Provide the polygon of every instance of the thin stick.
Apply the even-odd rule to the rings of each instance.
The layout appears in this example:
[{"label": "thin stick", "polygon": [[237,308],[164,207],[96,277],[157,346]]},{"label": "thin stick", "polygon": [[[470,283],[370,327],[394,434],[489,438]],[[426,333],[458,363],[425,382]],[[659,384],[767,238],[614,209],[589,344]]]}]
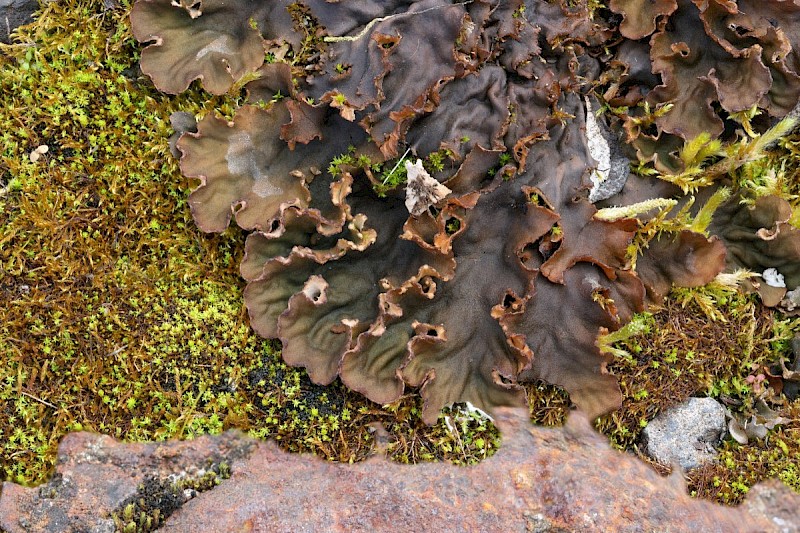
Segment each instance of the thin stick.
[{"label": "thin stick", "polygon": [[435,10],[460,5],[466,5],[472,3],[473,0],[469,0],[461,3],[436,6],[421,11],[415,12],[398,13],[374,19],[367,24],[359,33],[354,36],[327,36],[323,38],[323,42],[336,42],[355,41],[360,39],[366,35],[374,25],[380,22],[402,16],[416,15],[426,13]]},{"label": "thin stick", "polygon": [[59,408],[51,403],[41,399],[35,396],[24,391],[20,391],[21,394],[32,399],[36,401],[52,408],[58,410]]},{"label": "thin stick", "polygon": [[401,157],[396,164],[391,170],[385,177],[382,183],[385,185],[387,181],[399,166],[411,149],[411,147],[409,147]]}]

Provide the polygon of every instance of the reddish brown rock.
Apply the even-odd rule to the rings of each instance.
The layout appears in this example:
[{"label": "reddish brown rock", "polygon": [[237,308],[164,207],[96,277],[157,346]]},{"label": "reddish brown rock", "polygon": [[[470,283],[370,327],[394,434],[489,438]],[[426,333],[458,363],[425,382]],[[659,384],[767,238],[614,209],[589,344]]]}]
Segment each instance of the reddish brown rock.
[{"label": "reddish brown rock", "polygon": [[[758,496],[740,508],[727,508],[689,498],[679,477],[663,478],[633,457],[615,451],[577,415],[563,430],[530,427],[526,411],[501,410],[497,422],[504,434],[503,448],[493,457],[474,467],[458,467],[446,464],[398,465],[379,457],[356,465],[333,464],[311,457],[284,453],[273,442],[258,442],[235,432],[193,441],[144,444],[122,444],[104,436],[82,433],[68,435],[60,445],[58,465],[52,480],[39,488],[25,488],[5,482],[0,499],[0,528],[10,533],[23,532],[114,531],[112,512],[120,513],[146,479],[166,480],[168,476],[197,476],[211,464],[228,463],[232,475],[213,489],[197,494],[188,493],[162,525],[164,530],[180,532],[259,531],[421,531],[704,531],[797,531],[800,496],[775,483],[753,489]],[[150,494],[151,502],[160,503],[158,495]]]}]

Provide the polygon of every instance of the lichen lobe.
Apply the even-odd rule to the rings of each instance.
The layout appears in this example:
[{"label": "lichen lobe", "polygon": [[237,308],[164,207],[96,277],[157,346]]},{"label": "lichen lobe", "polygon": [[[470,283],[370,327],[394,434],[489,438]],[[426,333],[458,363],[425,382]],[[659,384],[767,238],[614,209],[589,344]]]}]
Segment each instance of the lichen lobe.
[{"label": "lichen lobe", "polygon": [[[598,335],[621,328],[647,302],[657,302],[673,284],[693,286],[707,282],[725,266],[723,242],[691,231],[651,242],[634,272],[629,248],[641,222],[633,218],[598,219],[592,172],[618,172],[616,185],[625,193],[627,166],[614,165],[615,153],[585,94],[601,65],[592,56],[613,32],[590,18],[586,7],[539,1],[445,3],[438,0],[354,5],[307,0],[304,4],[322,36],[318,60],[292,83],[291,68],[263,68],[258,72],[275,77],[244,87],[253,98],[286,86],[285,98],[244,105],[230,123],[209,115],[179,141],[183,174],[201,179],[190,200],[195,220],[205,231],[222,231],[234,215],[238,226],[251,231],[241,271],[248,283],[244,296],[252,325],[261,335],[281,339],[285,361],[306,368],[313,381],[328,384],[339,376],[346,385],[383,404],[399,398],[408,386],[418,387],[425,401],[422,417],[431,424],[447,404],[466,401],[484,410],[525,401],[521,382],[540,378],[565,388],[577,405],[594,417],[618,407],[621,396],[616,380],[606,372],[609,359],[597,346]],[[651,35],[651,58],[662,83],[650,90],[647,101],[676,101],[675,110],[656,119],[658,131],[689,138],[700,128],[718,133],[721,121],[708,103],[715,98],[730,112],[771,98],[769,84],[762,83],[780,61],[774,54],[767,68],[760,44],[737,51],[714,35],[694,2],[664,0],[636,20],[626,16],[623,35]],[[734,107],[722,85],[740,81],[749,100]],[[210,57],[232,42],[221,35],[196,53]],[[687,39],[666,20],[684,21],[704,35]],[[406,171],[403,185],[381,189],[397,167]],[[720,61],[716,71],[692,71],[695,59]],[[755,79],[745,81],[735,68],[752,65]],[[622,12],[642,3],[617,1],[610,7]],[[207,19],[213,2],[208,1],[199,20]],[[155,6],[155,0],[140,0],[140,5]],[[703,48],[710,37],[716,48]]]}]

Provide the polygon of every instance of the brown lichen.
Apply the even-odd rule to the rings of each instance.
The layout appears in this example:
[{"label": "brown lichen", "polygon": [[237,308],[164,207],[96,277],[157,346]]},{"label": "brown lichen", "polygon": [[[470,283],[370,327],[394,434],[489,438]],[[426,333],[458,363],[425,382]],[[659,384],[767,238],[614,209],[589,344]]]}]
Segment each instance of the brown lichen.
[{"label": "brown lichen", "polygon": [[[651,34],[649,45],[652,72],[660,76],[660,83],[653,87],[648,80],[630,78],[620,96],[630,107],[645,100],[651,106],[670,102],[673,107],[655,120],[660,131],[691,140],[705,132],[718,137],[723,131],[724,125],[721,113],[714,106],[718,104],[722,112],[733,115],[757,108],[764,109],[772,116],[784,116],[793,108],[800,96],[800,74],[798,56],[799,39],[794,30],[800,19],[800,7],[795,3],[780,0],[737,2],[722,0],[680,0],[676,2],[645,3],[616,1],[610,4],[610,8],[626,17],[620,30],[626,37],[639,39]],[[630,54],[619,59],[631,67]],[[659,26],[650,23],[661,15]]]},{"label": "brown lichen", "polygon": [[[307,75],[289,84],[286,69],[261,69],[277,82],[256,81],[251,96],[265,88],[287,86],[287,97],[265,103],[266,111],[246,104],[227,127],[218,118],[206,118],[179,142],[184,174],[202,179],[189,202],[201,229],[219,231],[226,227],[232,209],[241,228],[258,230],[249,237],[242,271],[249,283],[244,295],[254,328],[262,335],[281,339],[285,361],[306,368],[314,382],[325,384],[337,378],[374,401],[387,404],[403,395],[406,386],[421,388],[424,420],[432,424],[443,406],[466,401],[486,410],[523,401],[522,381],[541,379],[564,387],[579,406],[595,417],[620,405],[620,391],[605,367],[611,360],[595,345],[598,334],[619,329],[643,308],[646,285],[650,301],[657,302],[672,285],[697,286],[708,282],[723,268],[723,244],[689,228],[651,239],[634,273],[630,244],[641,223],[635,218],[602,219],[587,196],[593,162],[585,135],[586,100],[582,95],[601,67],[590,51],[610,37],[610,28],[590,22],[587,8],[566,3],[477,1],[464,5],[432,0],[414,4],[346,6],[310,0],[304,4],[322,36],[318,62],[306,67]],[[706,17],[686,2],[660,6],[649,20],[664,17],[652,42],[655,71],[663,82],[647,98],[660,104],[671,99],[673,62],[659,68],[659,46],[697,54],[723,77],[746,56],[761,62],[758,44],[739,54],[723,43],[717,55],[694,43],[670,48],[666,19],[699,25]],[[410,151],[420,163],[404,165],[405,189],[386,183]],[[740,88],[755,103],[767,95],[770,86],[756,83]],[[654,123],[664,132],[675,133],[666,120],[683,120],[680,113],[660,113]],[[433,195],[421,201],[416,196],[423,171]],[[487,176],[492,159],[500,166],[500,175]],[[393,169],[381,180],[373,174],[384,165]],[[421,160],[432,157],[435,180]],[[348,154],[345,167],[336,162],[339,154]],[[446,169],[440,155],[446,153],[452,164]],[[695,81],[678,86],[693,92]],[[477,112],[464,118],[465,104]],[[693,81],[696,72],[680,71]]]}]

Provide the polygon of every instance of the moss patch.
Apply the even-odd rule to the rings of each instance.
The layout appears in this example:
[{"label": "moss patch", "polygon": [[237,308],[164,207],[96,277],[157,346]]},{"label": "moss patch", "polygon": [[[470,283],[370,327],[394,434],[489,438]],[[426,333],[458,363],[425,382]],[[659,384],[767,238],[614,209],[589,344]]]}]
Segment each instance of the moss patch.
[{"label": "moss patch", "polygon": [[[781,356],[789,357],[788,341],[800,325],[798,320],[781,319],[777,314],[761,306],[754,298],[731,290],[725,291],[713,285],[705,289],[675,290],[663,309],[655,314],[642,315],[636,319],[647,325],[645,331],[615,345],[628,353],[617,358],[610,370],[619,376],[624,398],[621,410],[597,420],[597,427],[610,437],[612,444],[620,448],[638,451],[637,445],[642,429],[660,412],[684,401],[691,396],[709,396],[717,399],[733,413],[752,413],[757,397],[765,397],[747,379],[776,364]],[[800,453],[800,421],[797,417],[800,401],[788,402],[784,396],[770,395],[768,400],[773,408],[792,421],[776,429],[768,438],[742,446],[729,439],[718,462],[689,477],[691,490],[704,497],[727,503],[739,502],[749,486],[765,478],[778,475],[796,490],[800,490],[800,481],[790,471],[797,468],[784,459],[783,447],[775,439],[781,439],[795,454]],[[756,454],[764,464],[754,469],[746,456]],[[708,476],[726,480],[715,485],[706,482]],[[740,483],[743,478],[747,480],[746,487]]]}]

